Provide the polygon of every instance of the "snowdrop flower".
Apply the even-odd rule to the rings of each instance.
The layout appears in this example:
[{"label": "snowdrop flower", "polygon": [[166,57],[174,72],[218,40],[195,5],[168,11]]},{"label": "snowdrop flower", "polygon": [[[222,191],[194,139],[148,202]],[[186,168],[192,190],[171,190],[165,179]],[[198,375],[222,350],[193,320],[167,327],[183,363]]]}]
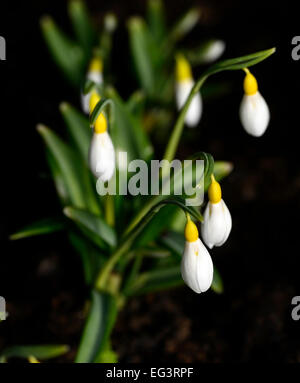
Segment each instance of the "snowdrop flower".
[{"label": "snowdrop flower", "polygon": [[214,40],[210,42],[209,43],[205,52],[202,59],[204,63],[206,63],[207,64],[217,60],[223,54],[225,50],[226,45],[224,41],[222,40]]},{"label": "snowdrop flower", "polygon": [[[103,83],[103,64],[101,59],[97,57],[96,59],[96,57],[91,60],[87,74],[86,79],[92,81],[96,84],[100,84],[99,85]],[[90,91],[88,94],[81,94],[81,102],[84,113],[88,114],[90,109],[89,109],[91,93]]]},{"label": "snowdrop flower", "polygon": [[[89,162],[90,168],[93,174],[102,181],[105,182],[110,180],[114,173],[115,167],[115,152],[113,144],[111,140],[110,136],[107,131],[107,125],[108,125],[106,117],[103,113],[100,113],[94,125],[93,137],[92,138],[89,150]],[[100,100],[100,96],[94,91],[91,95],[90,100],[90,111],[92,112],[95,107]]]},{"label": "snowdrop flower", "polygon": [[[183,107],[195,83],[193,79],[190,65],[183,55],[179,54],[176,58],[176,90],[175,88],[176,100],[177,106],[179,110]],[[202,113],[202,99],[199,91],[193,98],[190,105],[185,117],[185,122],[188,127],[195,127],[199,123]]]},{"label": "snowdrop flower", "polygon": [[210,186],[208,190],[209,201],[204,212],[204,220],[201,226],[201,231],[202,237],[205,243],[209,248],[213,248],[213,246],[219,246],[223,245],[226,241],[230,233],[232,226],[232,221],[230,213],[225,203],[222,198],[222,194],[220,185],[215,179],[212,174],[212,181]]},{"label": "snowdrop flower", "polygon": [[210,287],[213,279],[213,264],[209,253],[199,238],[197,226],[192,221],[188,215],[185,230],[185,237],[186,239],[184,251],[181,263],[181,273],[184,281],[194,292],[199,293],[207,291]]},{"label": "snowdrop flower", "polygon": [[247,133],[253,136],[257,137],[262,136],[267,128],[270,118],[270,114],[268,106],[266,102],[258,90],[258,87],[256,79],[250,72],[246,67],[245,69],[246,75],[244,81],[243,88],[245,93],[241,103],[240,110],[240,119],[243,126]]}]

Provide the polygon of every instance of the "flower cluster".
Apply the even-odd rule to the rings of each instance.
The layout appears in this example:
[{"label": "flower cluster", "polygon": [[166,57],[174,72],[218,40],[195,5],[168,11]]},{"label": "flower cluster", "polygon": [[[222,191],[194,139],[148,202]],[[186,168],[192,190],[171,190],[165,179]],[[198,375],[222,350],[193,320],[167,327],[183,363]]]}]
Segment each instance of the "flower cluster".
[{"label": "flower cluster", "polygon": [[[191,220],[188,214],[185,230],[185,237],[186,241],[181,266],[182,277],[185,282],[191,289],[197,293],[205,292],[211,286],[213,279],[213,264],[209,253],[199,237],[198,230],[195,224]],[[221,187],[212,174],[212,180],[208,190],[209,201],[204,212],[204,220],[201,226],[201,232],[203,240],[210,249],[214,246],[220,246],[225,243],[230,233],[232,225],[231,215],[225,203],[222,198]]]},{"label": "flower cluster", "polygon": [[[266,102],[258,90],[257,80],[248,68],[243,68],[246,74],[243,85],[245,93],[240,106],[240,117],[241,123],[247,133],[256,137],[262,136],[266,130],[270,119],[270,114],[268,106]],[[182,54],[178,54],[176,58],[176,91],[175,89],[177,108],[180,110],[185,103],[195,83],[193,78],[190,64]],[[194,97],[185,116],[185,122],[188,127],[196,127],[199,123],[203,112],[202,98],[199,91]]]}]

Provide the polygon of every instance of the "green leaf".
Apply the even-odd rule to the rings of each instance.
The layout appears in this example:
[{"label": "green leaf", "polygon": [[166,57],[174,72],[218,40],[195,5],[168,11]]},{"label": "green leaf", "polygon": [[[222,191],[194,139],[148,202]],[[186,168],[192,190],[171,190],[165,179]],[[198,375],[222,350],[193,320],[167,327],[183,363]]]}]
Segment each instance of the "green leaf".
[{"label": "green leaf", "polygon": [[25,346],[19,345],[21,346],[14,346],[7,348],[1,353],[1,357],[9,358],[12,357],[29,358],[27,357],[33,356],[40,360],[45,360],[55,358],[68,352],[70,348],[66,345],[23,345]]},{"label": "green leaf", "polygon": [[10,238],[11,240],[15,240],[34,236],[53,233],[62,230],[64,227],[64,223],[56,219],[50,218],[48,219],[44,219],[27,226],[21,230],[11,235]]},{"label": "green leaf", "polygon": [[165,37],[166,33],[165,16],[165,12],[163,2],[160,0],[148,0],[147,12],[148,16],[147,18],[150,30],[155,39],[158,44],[161,44],[161,42]]},{"label": "green leaf", "polygon": [[38,125],[37,129],[55,160],[57,165],[59,166],[59,170],[66,186],[68,195],[72,204],[73,205],[78,208],[86,208],[92,212],[96,213],[100,212],[97,200],[96,199],[95,192],[92,188],[90,174],[87,168],[79,159],[75,152],[52,131],[48,128],[42,125]]},{"label": "green leaf", "polygon": [[68,103],[64,102],[60,104],[60,110],[65,122],[71,137],[73,141],[82,155],[82,157],[87,164],[88,161],[88,155],[89,147],[92,136],[92,132],[90,128],[88,119],[80,112]]},{"label": "green leaf", "polygon": [[148,160],[152,157],[153,151],[152,145],[147,135],[139,121],[130,113],[124,102],[114,88],[109,88],[107,91],[114,104],[114,118],[112,123],[111,132],[112,139],[115,145],[116,153],[121,152],[127,152],[127,159],[128,163],[133,160],[138,159]]},{"label": "green leaf", "polygon": [[94,361],[96,363],[116,363],[118,362],[118,358],[117,354],[113,351],[111,347],[110,342],[108,342],[108,343],[96,358]]},{"label": "green leaf", "polygon": [[181,39],[187,34],[195,27],[199,20],[201,15],[201,10],[198,8],[192,8],[186,12],[177,22],[172,29],[169,36],[168,41],[172,41],[175,42]]},{"label": "green leaf", "polygon": [[105,349],[111,332],[115,322],[117,314],[117,307],[116,300],[113,296],[93,290],[92,293],[92,298],[90,310],[83,332],[75,362],[80,363],[90,363],[98,359],[101,354]]},{"label": "green leaf", "polygon": [[165,269],[152,271],[143,273],[138,276],[135,281],[127,291],[127,296],[135,295],[139,295],[147,293],[171,288],[183,285],[184,283],[181,276],[180,270],[180,266],[176,266]]},{"label": "green leaf", "polygon": [[129,112],[130,113],[134,115],[139,115],[139,117],[142,113],[140,112],[143,110],[145,101],[145,95],[142,91],[138,90],[131,94],[131,95],[129,98],[126,102],[126,106]]},{"label": "green leaf", "polygon": [[[184,285],[184,282],[181,276],[181,272],[180,265],[176,266],[167,268],[143,273],[138,276],[135,281],[127,291],[127,296],[138,295],[168,289]],[[219,294],[223,292],[223,285],[222,280],[218,272],[214,266],[214,274],[213,281],[211,287],[212,290]]]},{"label": "green leaf", "polygon": [[223,281],[220,274],[216,268],[215,266],[214,268],[214,272],[212,285],[211,287],[215,293],[216,292],[218,294],[222,294],[224,291]]},{"label": "green leaf", "polygon": [[112,247],[115,247],[117,242],[116,235],[113,229],[105,222],[101,216],[97,216],[87,211],[74,208],[75,207],[66,207],[64,210],[64,214],[69,218],[79,225],[80,228],[83,229],[85,234],[96,244],[102,248],[105,243]]},{"label": "green leaf", "polygon": [[274,53],[275,53],[276,49],[272,48],[267,50],[261,51],[248,55],[232,59],[230,59],[218,62],[209,68],[205,73],[206,76],[222,71],[229,70],[239,70],[250,67],[264,60]]},{"label": "green leaf", "polygon": [[69,235],[69,239],[72,245],[80,256],[82,261],[83,268],[85,281],[87,285],[91,285],[95,279],[97,272],[101,267],[107,256],[97,249],[89,239],[89,238],[76,232],[71,231]]},{"label": "green leaf", "polygon": [[155,90],[155,75],[152,58],[152,55],[150,51],[151,47],[150,46],[149,38],[145,23],[142,19],[138,17],[134,17],[129,20],[128,24],[129,30],[129,34],[131,50],[133,58],[139,81],[143,88],[150,96],[154,94]]},{"label": "green leaf", "polygon": [[84,73],[85,65],[85,60],[84,53],[80,46],[79,46],[72,41],[60,30],[51,17],[45,15],[41,20],[41,26],[44,38],[52,55],[54,60],[64,74],[72,84],[79,87]]},{"label": "green leaf", "polygon": [[222,179],[226,177],[231,173],[233,169],[233,165],[231,162],[221,161],[216,161],[214,164],[214,168],[213,172],[215,177],[217,181],[221,181]]},{"label": "green leaf", "polygon": [[70,197],[66,183],[61,171],[58,163],[53,155],[50,150],[46,148],[46,155],[47,161],[51,171],[53,180],[54,181],[57,193],[61,201],[62,205],[69,204],[71,203],[71,197]]},{"label": "green leaf", "polygon": [[89,54],[95,40],[95,32],[86,6],[84,2],[80,0],[71,0],[68,5],[68,9],[70,18],[73,26],[74,31],[80,44],[82,45],[85,50],[87,54]]}]

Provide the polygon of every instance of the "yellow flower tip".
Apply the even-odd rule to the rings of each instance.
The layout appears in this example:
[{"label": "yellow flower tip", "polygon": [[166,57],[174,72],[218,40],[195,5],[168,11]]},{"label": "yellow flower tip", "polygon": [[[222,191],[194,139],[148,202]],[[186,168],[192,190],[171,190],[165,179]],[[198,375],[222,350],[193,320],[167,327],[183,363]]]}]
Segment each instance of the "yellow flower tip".
[{"label": "yellow flower tip", "polygon": [[28,359],[29,363],[41,363],[33,356],[29,356]]},{"label": "yellow flower tip", "polygon": [[188,242],[192,242],[196,241],[199,237],[199,235],[197,227],[193,221],[191,220],[189,216],[185,227],[185,233],[184,231],[185,237],[185,238]]},{"label": "yellow flower tip", "polygon": [[97,72],[102,73],[103,71],[103,62],[101,58],[97,57],[94,57],[90,62],[88,71],[91,72]]},{"label": "yellow flower tip", "polygon": [[176,57],[176,81],[179,82],[192,79],[192,72],[191,67],[189,63],[186,59],[182,54],[177,54]]},{"label": "yellow flower tip", "polygon": [[208,189],[208,193],[209,201],[212,203],[218,203],[221,201],[222,195],[221,187],[219,183],[215,180],[214,175],[211,176],[212,181]]},{"label": "yellow flower tip", "polygon": [[245,94],[248,95],[252,95],[258,92],[258,86],[257,81],[253,74],[246,68],[244,70],[246,73],[243,84]]},{"label": "yellow flower tip", "polygon": [[94,128],[94,132],[98,134],[104,133],[107,129],[107,122],[106,118],[102,112],[98,117],[95,123]]},{"label": "yellow flower tip", "polygon": [[91,114],[94,109],[96,105],[97,105],[101,98],[99,94],[95,91],[93,91],[90,97],[89,104],[89,109]]}]

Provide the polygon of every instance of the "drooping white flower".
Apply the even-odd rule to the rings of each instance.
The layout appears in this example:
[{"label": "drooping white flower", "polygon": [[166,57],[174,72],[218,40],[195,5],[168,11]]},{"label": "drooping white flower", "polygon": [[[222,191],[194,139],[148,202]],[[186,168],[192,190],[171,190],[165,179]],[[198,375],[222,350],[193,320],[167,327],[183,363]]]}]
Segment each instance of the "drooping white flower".
[{"label": "drooping white flower", "polygon": [[[183,55],[177,55],[176,60],[176,79],[175,90],[176,100],[178,111],[182,108],[186,101],[195,83],[193,78],[191,69],[190,65]],[[185,117],[185,122],[188,127],[195,127],[199,122],[201,118],[202,112],[202,97],[199,91],[193,98],[190,105]]]},{"label": "drooping white flower", "polygon": [[[98,58],[93,58],[90,63],[88,71],[86,77],[87,80],[90,80],[99,85],[103,83],[103,64],[101,59],[97,57]],[[88,114],[90,110],[89,105],[90,107],[90,102],[91,92],[90,92],[86,94],[81,93],[81,102],[84,113]]]},{"label": "drooping white flower", "polygon": [[189,217],[185,229],[185,237],[186,239],[184,251],[181,263],[181,273],[184,281],[194,292],[199,293],[207,291],[211,286],[213,278],[213,264],[210,255],[208,251],[199,238],[198,231],[196,226]]},{"label": "drooping white flower", "polygon": [[230,233],[232,226],[232,221],[230,212],[222,198],[221,188],[219,184],[212,175],[212,181],[210,186],[208,190],[209,201],[204,212],[204,220],[201,225],[201,233],[203,240],[208,247],[211,248],[214,246],[219,246],[223,245],[226,241]]},{"label": "drooping white flower", "polygon": [[225,50],[226,45],[224,41],[222,40],[213,40],[208,43],[206,50],[203,55],[202,59],[203,63],[205,63],[207,64],[217,60],[223,54]]},{"label": "drooping white flower", "polygon": [[247,133],[253,136],[258,137],[263,135],[266,130],[269,123],[270,118],[270,114],[268,106],[265,100],[258,90],[257,82],[254,76],[250,72],[246,67],[246,74],[243,85],[245,94],[244,95],[240,107],[240,119],[243,126]]},{"label": "drooping white flower", "polygon": [[[109,134],[107,131],[107,121],[106,116],[102,113],[100,113],[94,125],[94,129],[92,138],[89,150],[89,165],[92,172],[95,176],[103,182],[109,181],[113,175],[115,170],[115,152],[113,144]],[[92,112],[97,103],[100,101],[100,96],[95,92],[93,92],[90,99],[90,108],[91,112]]]}]

